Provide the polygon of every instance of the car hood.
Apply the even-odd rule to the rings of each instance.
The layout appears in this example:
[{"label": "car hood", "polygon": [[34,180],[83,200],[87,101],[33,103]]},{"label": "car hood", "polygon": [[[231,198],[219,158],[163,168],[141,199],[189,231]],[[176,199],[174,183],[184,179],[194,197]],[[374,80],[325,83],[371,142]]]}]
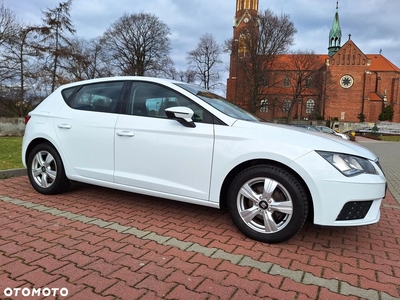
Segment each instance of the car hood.
[{"label": "car hood", "polygon": [[252,131],[260,137],[264,137],[270,140],[278,140],[289,145],[301,147],[305,150],[314,151],[312,150],[326,151],[350,154],[366,158],[372,160],[376,160],[377,158],[375,154],[366,148],[355,142],[350,141],[334,135],[313,131],[303,128],[286,125],[262,122],[253,122],[238,120],[231,126],[234,127],[253,130]]}]

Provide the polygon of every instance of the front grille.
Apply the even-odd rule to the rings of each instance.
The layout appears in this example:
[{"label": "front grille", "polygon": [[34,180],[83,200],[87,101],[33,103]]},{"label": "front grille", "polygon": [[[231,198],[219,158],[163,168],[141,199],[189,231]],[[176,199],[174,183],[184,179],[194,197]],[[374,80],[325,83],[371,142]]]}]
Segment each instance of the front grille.
[{"label": "front grille", "polygon": [[373,201],[352,201],[354,202],[349,202],[344,205],[339,215],[336,220],[339,221],[355,220],[364,218],[368,212],[371,206]]}]

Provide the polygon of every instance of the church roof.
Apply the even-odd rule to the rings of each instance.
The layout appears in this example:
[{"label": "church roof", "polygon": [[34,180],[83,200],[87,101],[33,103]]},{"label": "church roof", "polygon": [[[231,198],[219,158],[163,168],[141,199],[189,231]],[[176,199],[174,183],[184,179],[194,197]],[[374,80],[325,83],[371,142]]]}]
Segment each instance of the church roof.
[{"label": "church roof", "polygon": [[398,67],[388,60],[387,58],[380,54],[366,54],[367,58],[371,60],[371,64],[369,69],[372,71],[395,71],[400,72],[400,71],[399,67]]}]

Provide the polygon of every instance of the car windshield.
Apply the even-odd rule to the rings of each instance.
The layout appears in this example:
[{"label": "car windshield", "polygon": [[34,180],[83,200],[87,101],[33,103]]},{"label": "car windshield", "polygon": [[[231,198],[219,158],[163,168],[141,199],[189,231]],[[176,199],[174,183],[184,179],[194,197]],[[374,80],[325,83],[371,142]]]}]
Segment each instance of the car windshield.
[{"label": "car windshield", "polygon": [[175,83],[180,87],[195,95],[218,110],[227,115],[234,118],[248,121],[259,122],[259,119],[243,109],[228,101],[224,98],[207,90],[197,86],[181,83]]}]

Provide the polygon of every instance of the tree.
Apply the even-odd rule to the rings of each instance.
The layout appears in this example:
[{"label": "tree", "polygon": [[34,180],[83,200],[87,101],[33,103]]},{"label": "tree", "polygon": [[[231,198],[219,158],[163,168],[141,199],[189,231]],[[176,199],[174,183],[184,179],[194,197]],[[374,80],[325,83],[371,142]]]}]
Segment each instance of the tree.
[{"label": "tree", "polygon": [[[247,29],[242,32],[239,40],[235,40],[231,41],[231,55],[237,55],[237,67],[238,73],[242,74],[236,90],[242,91],[242,95],[238,95],[236,101],[240,99],[248,99],[247,108],[252,112],[257,112],[260,108],[261,99],[262,101],[268,93],[268,87],[273,87],[275,78],[270,71],[272,69],[278,54],[282,54],[287,52],[289,48],[294,42],[294,35],[297,31],[293,23],[290,19],[289,15],[285,14],[278,16],[268,9],[259,14],[258,22],[254,26],[254,30]],[[243,103],[237,103],[240,105],[246,105]],[[268,85],[264,84],[268,81]]]},{"label": "tree", "polygon": [[76,31],[72,24],[69,11],[72,4],[72,0],[69,0],[65,2],[59,3],[58,7],[42,12],[44,16],[42,20],[45,24],[43,26],[37,27],[37,31],[41,33],[42,37],[37,46],[42,51],[50,55],[46,70],[50,72],[51,84],[51,93],[59,83],[64,83],[61,76],[57,73],[61,58],[70,56],[69,46],[71,45],[70,38],[67,34],[74,34]]},{"label": "tree", "polygon": [[10,10],[5,7],[2,0],[0,3],[0,53],[2,54],[0,57],[0,82],[3,83],[8,79],[12,78],[14,74],[13,69],[8,60],[5,56],[9,47],[10,41],[16,36],[19,29],[19,25],[14,13]]},{"label": "tree", "polygon": [[379,121],[391,121],[393,120],[394,112],[393,107],[390,105],[388,105],[384,107],[381,113],[378,118]]},{"label": "tree", "polygon": [[70,53],[71,51],[69,58],[63,59],[62,68],[67,72],[68,80],[72,82],[74,81],[111,76],[113,75],[112,69],[107,62],[104,48],[102,46],[101,39],[97,38],[89,40],[82,38],[76,38],[71,40]]},{"label": "tree", "polygon": [[312,50],[300,51],[300,50],[287,56],[290,59],[280,66],[278,66],[278,69],[283,71],[285,75],[285,79],[288,83],[287,88],[291,91],[287,94],[290,95],[290,104],[287,108],[287,124],[292,114],[293,110],[304,97],[310,96],[319,96],[319,93],[322,82],[321,69],[324,63]]},{"label": "tree", "polygon": [[216,43],[214,37],[210,34],[206,33],[201,37],[196,49],[188,52],[187,57],[187,62],[188,60],[190,70],[192,70],[197,80],[200,81],[202,87],[206,89],[213,89],[220,84],[221,73],[221,69],[219,67],[222,63],[220,56],[222,52],[222,47]]},{"label": "tree", "polygon": [[120,75],[151,75],[155,76],[169,70],[172,62],[169,56],[170,46],[170,41],[168,37],[170,33],[169,27],[158,19],[155,15],[143,13],[138,14],[125,14],[107,29],[102,38],[102,42],[109,56],[112,65]]}]

